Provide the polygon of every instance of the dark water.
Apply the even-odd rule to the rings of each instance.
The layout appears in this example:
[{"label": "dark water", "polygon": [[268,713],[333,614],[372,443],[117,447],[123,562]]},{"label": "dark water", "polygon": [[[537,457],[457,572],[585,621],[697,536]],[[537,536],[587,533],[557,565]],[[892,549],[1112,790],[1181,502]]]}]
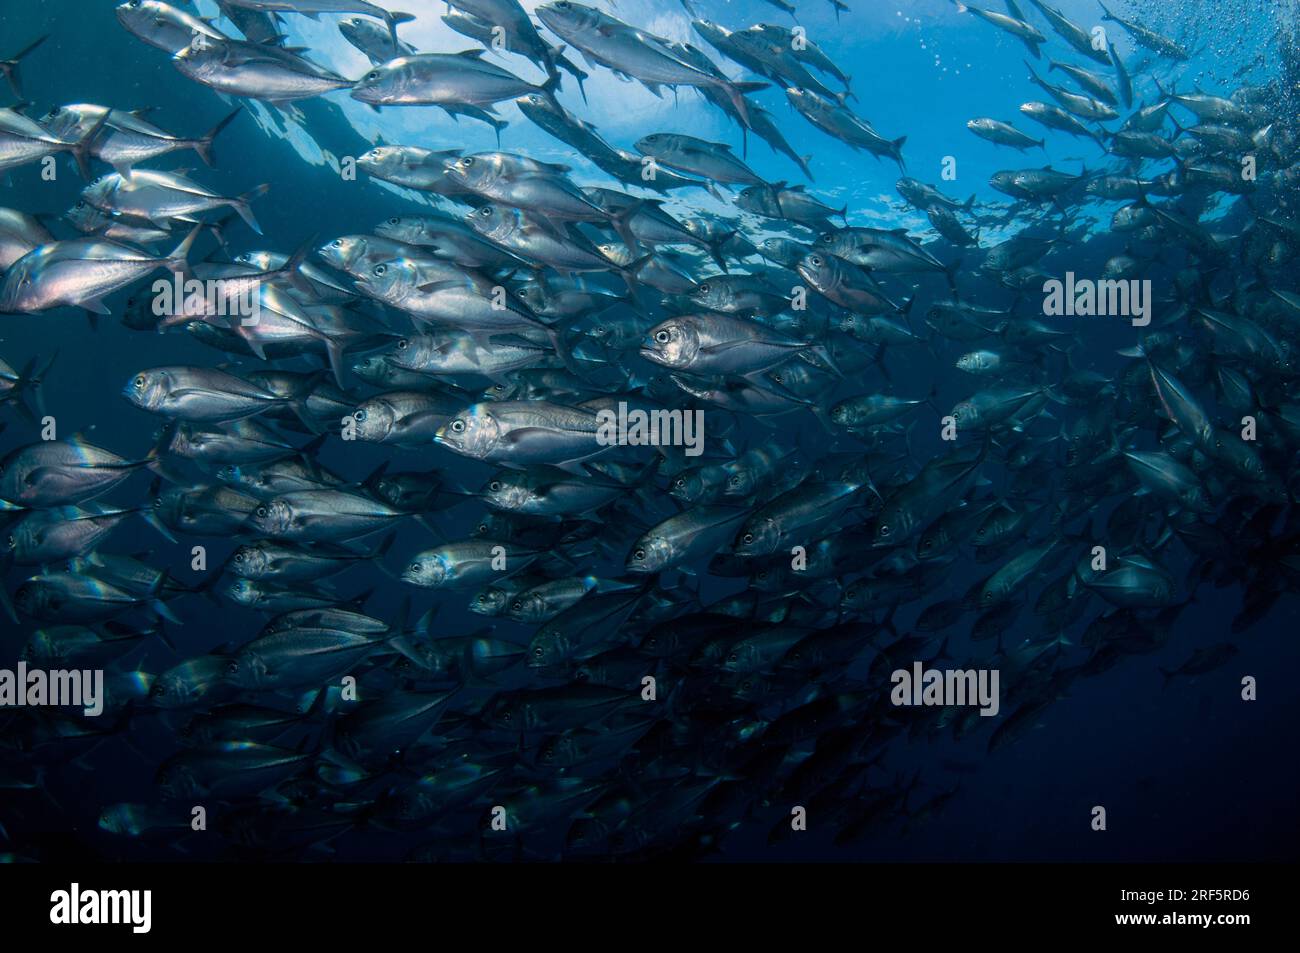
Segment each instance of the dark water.
[{"label": "dark water", "polygon": [[[869,778],[872,790],[916,780],[908,802],[845,848],[830,845],[839,828],[811,814],[808,831],[766,843],[791,806],[779,780],[755,795],[741,812],[687,818],[678,834],[687,843],[706,830],[720,860],[1254,860],[1293,857],[1296,846],[1297,617],[1294,594],[1285,591],[1263,619],[1235,633],[1243,586],[1201,584],[1158,652],[1128,655],[1096,677],[1075,678],[1022,738],[989,754],[985,725],[960,739],[941,729],[893,732]],[[990,209],[978,248],[927,245],[946,262],[961,258],[957,284],[964,300],[1039,317],[1037,288],[1021,297],[974,273],[984,250],[1040,217],[1051,235],[1057,210],[1021,207],[994,223],[1009,198],[987,185],[994,171],[1044,165],[1070,171],[1125,168],[1090,142],[1047,131],[1047,148],[1022,154],[978,140],[962,127],[975,115],[1010,119],[1037,138],[1045,131],[1016,113],[1018,102],[1047,97],[1026,82],[1021,43],[937,0],[859,1],[837,21],[828,5],[803,0],[798,20],[853,80],[855,110],[890,139],[906,135],[907,174]],[[329,159],[360,155],[378,140],[474,152],[497,148],[491,129],[426,108],[373,112],[339,92],[297,104],[291,117],[256,103],[218,139],[215,168],[202,167],[189,152],[163,157],[150,168],[193,168],[194,177],[225,196],[271,185],[254,206],[266,238],[230,226],[232,252],[267,248],[287,253],[307,238],[365,232],[388,215],[420,213],[408,196],[369,180],[342,181]],[[329,841],[328,850],[235,853],[217,818],[234,807],[211,800],[212,833],[141,840],[99,830],[96,821],[110,804],[161,804],[154,771],[178,747],[167,722],[144,702],[122,729],[87,752],[81,743],[26,752],[1,744],[5,771],[22,778],[39,765],[43,790],[3,790],[0,856],[202,859],[266,855],[339,860],[400,858],[423,846],[435,855],[484,831],[492,794],[422,830],[391,831],[369,824]],[[59,352],[42,396],[62,438],[77,433],[130,459],[148,452],[160,421],[121,399],[122,387],[137,370],[171,363],[253,370],[259,361],[220,354],[179,331],[164,335],[131,330],[119,322],[127,292],[119,292],[95,332],[74,308],[0,317],[0,356],[14,368]],[[149,120],[175,133],[208,130],[231,108],[120,27],[108,1],[47,0],[0,8],[0,56],[47,32],[51,38],[23,64],[23,87],[34,117],[55,105],[82,102],[151,109]],[[1154,73],[1165,88],[1228,95],[1241,86],[1296,85],[1294,4],[1257,2],[1116,5],[1194,51],[1187,64],[1155,57],[1112,24],[1110,34],[1133,76],[1135,102],[1155,102]],[[814,155],[812,192],[834,207],[847,204],[850,225],[903,228],[928,243],[936,238],[922,213],[903,204],[894,187],[897,169],[815,131],[770,89],[759,95],[798,152]],[[586,106],[566,79],[563,103],[623,148],[649,131],[676,130],[741,146],[736,126],[688,90],[661,100],[594,67]],[[1036,264],[1048,274],[1099,275],[1106,261],[1130,248],[1144,258],[1158,298],[1170,298],[1176,271],[1198,265],[1169,236],[1139,250],[1108,225],[1117,202],[1087,201],[1075,215],[1076,240]],[[184,597],[171,604],[185,624],[166,626],[177,655],[154,639],[118,662],[123,671],[161,672],[187,657],[248,641],[267,617],[229,602]],[[456,636],[495,623],[497,637],[526,645],[534,627],[468,613],[469,591],[416,591],[367,566],[334,580],[346,596],[373,589],[365,611],[392,620],[409,597],[415,616],[437,603],[436,636]],[[940,342],[941,362],[920,349],[890,353],[888,382],[873,368],[840,385],[839,396],[880,389],[918,398],[931,389],[944,412],[984,383],[952,368],[957,355],[984,345]],[[320,462],[356,481],[387,460],[394,471],[446,467],[449,478],[477,488],[491,471],[439,448],[392,449],[328,439]],[[138,554],[190,584],[190,546],[205,544],[210,567],[220,566],[237,544],[229,538],[167,541],[142,522],[130,521],[100,548]],[[52,183],[34,165],[12,170],[0,190],[0,205],[55,217],[74,205],[85,184],[62,158]],[[1071,363],[1117,380],[1139,332],[1120,319],[1072,319],[1080,323]],[[1234,237],[1286,204],[1279,178],[1247,199],[1220,192],[1196,200],[1203,226]],[[500,148],[571,165],[580,184],[613,184],[580,156],[534,127],[508,104]],[[1212,274],[1215,301],[1262,277],[1269,287],[1297,290],[1295,234],[1280,261],[1257,269],[1242,252]],[[348,77],[366,68],[326,18],[288,18],[291,41]],[[898,608],[893,621],[904,635],[928,602],[960,595],[997,564],[976,564],[967,548],[935,591]],[[472,45],[437,23],[443,5],[409,0],[401,5],[419,17],[402,35],[423,50],[453,51]],[[611,13],[666,36],[689,38],[689,16],[675,3],[620,2]],[[699,14],[732,27],[790,19],[768,4],[701,1]],[[1164,686],[1159,669],[1174,669],[1200,649],[1227,641],[1240,651],[1226,666]],[[810,417],[802,424],[781,423],[775,436],[813,452],[863,450],[851,437],[827,438]],[[651,807],[672,786],[639,776],[654,759],[645,755],[607,773]],[[557,857],[573,814],[510,842],[526,856]],[[916,319],[946,291],[942,275],[888,277],[899,300],[917,292]],[[750,137],[747,161],[765,179],[799,181],[797,167]],[[969,614],[946,634],[951,659],[988,659],[997,645],[968,641]],[[448,538],[465,537],[486,511],[473,501],[436,516]],[[12,667],[38,622],[3,623],[0,667]],[[1110,608],[1098,601],[1068,631],[1061,666],[1086,662],[1082,625]],[[388,560],[391,567],[431,543],[427,529],[405,521]],[[945,449],[928,415],[908,440],[916,466]],[[3,452],[38,439],[33,424],[6,408]],[[696,190],[668,202],[674,214],[735,211]],[[1191,554],[1176,541],[1160,556],[1186,596]],[[138,473],[104,499],[124,504],[147,499],[152,476]],[[874,654],[866,651],[853,666],[817,676],[818,691],[841,691]],[[1024,12],[1049,37],[1043,54],[1079,63],[1030,3]],[[1000,640],[1007,646],[1041,635],[1026,610]],[[1061,0],[1062,11],[1088,28],[1099,21],[1095,4]],[[556,684],[519,669],[500,678],[502,689]],[[1083,524],[1099,527],[1129,490],[1100,500]],[[1295,142],[1295,97],[1270,101]],[[735,592],[737,580],[705,578],[704,601]],[[302,807],[339,809],[347,793],[309,797]],[[1067,425],[1083,410],[1062,405],[1042,433]],[[1188,320],[1161,330],[1205,347]],[[10,594],[36,567],[10,567],[5,582]],[[1290,479],[1295,447],[1270,457]],[[773,433],[743,421],[736,443]],[[1241,701],[1241,680],[1258,679],[1258,701]],[[747,215],[746,234],[757,240],[771,224]],[[1090,830],[1091,810],[1106,807],[1107,831]],[[1049,82],[1070,85],[1043,60],[1034,64]],[[939,178],[945,156],[956,159],[956,181]],[[1058,482],[1039,497],[1050,506],[1064,499]],[[524,61],[506,56],[501,64],[535,78]],[[1166,172],[1171,163],[1147,161],[1143,178]],[[296,370],[320,365],[314,359],[283,362]],[[604,561],[593,571],[617,575],[619,565]],[[1047,373],[1060,375],[1064,363],[1052,354]],[[1273,528],[1284,524],[1293,504],[1286,501]],[[1295,161],[1293,149],[1268,174]],[[942,810],[920,809],[942,795]]]}]

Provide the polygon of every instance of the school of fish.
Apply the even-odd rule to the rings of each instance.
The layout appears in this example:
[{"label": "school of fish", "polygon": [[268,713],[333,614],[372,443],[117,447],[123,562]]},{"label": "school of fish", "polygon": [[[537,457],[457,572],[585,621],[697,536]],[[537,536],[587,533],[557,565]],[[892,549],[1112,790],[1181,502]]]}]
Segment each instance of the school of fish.
[{"label": "school of fish", "polygon": [[[1232,631],[1163,675],[1170,682],[1230,665],[1238,638],[1300,584],[1300,520],[1294,462],[1300,443],[1300,175],[1295,67],[1269,85],[1205,91],[1180,77],[1189,46],[1103,5],[1086,25],[1037,0],[988,9],[953,0],[955,22],[1024,43],[1026,100],[966,124],[1008,157],[990,183],[1009,202],[979,205],[907,174],[905,131],[872,126],[867,76],[852,77],[789,25],[713,23],[683,0],[699,43],[670,41],[591,4],[552,0],[527,13],[517,0],[452,0],[442,18],[472,49],[419,50],[402,38],[404,23],[440,15],[422,3],[414,16],[360,0],[219,0],[219,19],[156,0],[125,0],[115,13],[144,56],[171,57],[180,81],[229,104],[215,128],[170,130],[110,103],[31,105],[22,67],[51,49],[44,37],[3,37],[0,172],[52,160],[86,178],[79,202],[57,220],[9,186],[0,193],[0,321],[119,321],[140,334],[188,335],[211,347],[210,363],[136,367],[103,406],[133,416],[145,453],[97,445],[92,434],[42,439],[44,393],[65,386],[54,351],[17,369],[0,358],[0,506],[6,515],[3,600],[11,619],[0,665],[105,670],[105,714],[95,719],[56,709],[0,709],[0,788],[32,794],[99,745],[123,744],[151,781],[151,799],[91,806],[119,845],[185,844],[201,803],[223,852],[306,860],[390,834],[408,860],[691,859],[718,852],[741,827],[786,840],[793,806],[842,846],[933,814],[958,793],[951,773],[894,769],[895,747],[941,734],[993,753],[1045,721],[1073,684],[1164,649],[1183,634],[1199,590],[1233,587],[1242,597]],[[249,99],[279,109],[319,96],[349,97],[379,110],[434,109],[495,128],[501,148],[470,154],[445,141],[378,142],[356,161],[362,175],[420,194],[424,202],[345,234],[263,239],[256,210],[292,180],[221,195],[203,183]],[[1152,282],[1151,318],[1105,366],[1075,363],[1090,319],[1046,316],[1042,288],[1080,248],[1122,238],[1097,280]],[[570,94],[603,70],[665,96],[701,96],[734,124],[741,148],[666,130],[611,144]],[[864,176],[885,176],[934,230],[861,228],[816,188],[818,137],[862,151]],[[1001,716],[959,706],[900,707],[891,701],[891,672],[925,666],[1001,672]],[[340,76],[283,35],[299,16],[325,17],[372,63],[363,76]],[[703,411],[699,446],[606,439],[602,422],[621,410],[665,422]],[[603,180],[511,150],[506,103],[604,174]],[[186,627],[233,604],[262,612],[262,628],[197,645]],[[1052,167],[1045,129],[1075,137],[1095,153],[1077,173]],[[345,468],[352,440],[402,453],[420,467]],[[765,181],[746,161],[758,139],[789,161],[789,181]],[[0,806],[0,849],[25,858],[21,807]],[[113,541],[128,522],[185,557],[171,561]],[[727,202],[737,214],[672,215],[667,196]],[[1230,202],[1243,224],[1226,233],[1206,212]],[[478,627],[445,623],[452,603],[481,617]],[[156,280],[182,289],[160,315]],[[540,83],[516,76],[511,60],[540,68]],[[94,347],[89,328],[62,347]]]}]

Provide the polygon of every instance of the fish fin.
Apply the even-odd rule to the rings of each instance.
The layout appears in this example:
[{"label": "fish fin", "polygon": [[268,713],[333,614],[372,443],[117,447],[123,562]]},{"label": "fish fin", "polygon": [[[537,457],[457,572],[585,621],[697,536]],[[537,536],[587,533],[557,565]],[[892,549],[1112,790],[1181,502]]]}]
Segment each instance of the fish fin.
[{"label": "fish fin", "polygon": [[262,184],[234,200],[231,203],[235,210],[250,228],[259,235],[263,234],[262,229],[254,216],[250,203],[254,199],[266,194],[270,187],[269,184]]},{"label": "fish fin", "polygon": [[22,99],[22,94],[18,69],[20,61],[30,53],[40,46],[49,38],[48,34],[41,36],[20,51],[11,58],[0,62],[0,75],[4,76],[17,98]]},{"label": "fish fin", "polygon": [[239,114],[242,110],[242,104],[221,120],[206,134],[196,142],[194,149],[204,163],[209,166],[214,166],[212,150],[213,141]]}]

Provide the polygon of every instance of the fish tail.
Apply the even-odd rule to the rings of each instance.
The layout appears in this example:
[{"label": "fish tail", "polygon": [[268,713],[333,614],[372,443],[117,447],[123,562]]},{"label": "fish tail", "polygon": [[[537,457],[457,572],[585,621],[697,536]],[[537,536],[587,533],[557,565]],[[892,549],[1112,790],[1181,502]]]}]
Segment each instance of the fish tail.
[{"label": "fish tail", "polygon": [[277,269],[276,276],[281,277],[293,284],[295,288],[309,295],[315,295],[314,289],[309,280],[302,274],[300,270],[308,255],[316,245],[317,234],[313,234],[310,238],[300,245],[281,268]]},{"label": "fish tail", "polygon": [[212,150],[213,141],[237,116],[242,110],[242,106],[239,106],[215,125],[210,131],[199,139],[194,146],[194,150],[206,165],[210,166],[214,165]]},{"label": "fish tail", "polygon": [[38,38],[11,58],[0,62],[0,74],[3,74],[17,98],[22,99],[19,71],[19,64],[22,59],[42,44],[48,39],[48,33]]},{"label": "fish tail", "polygon": [[167,257],[165,263],[168,268],[175,271],[183,276],[187,274],[189,269],[188,257],[197,236],[204,229],[205,225],[199,224],[194,226],[186,236]]},{"label": "fish tail", "polygon": [[713,260],[724,273],[729,272],[729,268],[722,250],[726,243],[736,236],[736,231],[729,231],[706,243],[710,255]]},{"label": "fish tail", "polygon": [[585,381],[585,377],[577,363],[568,342],[564,340],[560,331],[555,328],[547,326],[546,332],[551,344],[566,370]]},{"label": "fish tail", "polygon": [[761,82],[726,82],[723,87],[741,119],[743,125],[747,128],[753,128],[749,111],[749,104],[745,98],[746,94],[753,93],[768,88],[769,84]]},{"label": "fish tail", "polygon": [[262,229],[255,218],[250,204],[252,200],[265,194],[270,188],[269,184],[262,184],[233,200],[230,204],[250,228],[259,235],[263,234]]},{"label": "fish tail", "polygon": [[23,399],[22,391],[30,391],[34,398],[36,412],[43,418],[46,414],[42,385],[45,379],[59,355],[57,348],[43,366],[37,366],[37,358],[30,359],[20,373],[15,390],[19,392],[19,407],[30,413]]},{"label": "fish tail", "polygon": [[89,167],[90,149],[112,112],[107,110],[77,142],[69,147],[71,153],[83,179],[89,181],[91,177]]},{"label": "fish tail", "polygon": [[408,13],[397,11],[389,11],[385,13],[384,18],[389,30],[392,41],[394,45],[394,49],[400,53],[400,42],[397,35],[397,28],[400,24],[413,21],[417,18],[413,15]]},{"label": "fish tail", "polygon": [[906,172],[906,167],[901,150],[908,137],[904,135],[892,141],[890,155],[898,163],[901,172]]},{"label": "fish tail", "polygon": [[[555,95],[561,84],[561,78],[559,72],[554,72],[549,74],[547,78],[538,88],[539,91],[549,98],[552,102],[556,102]],[[584,92],[584,101],[585,99],[585,90]]]},{"label": "fish tail", "polygon": [[960,257],[944,268],[944,273],[950,287],[955,294],[957,290],[956,275],[962,261]]}]

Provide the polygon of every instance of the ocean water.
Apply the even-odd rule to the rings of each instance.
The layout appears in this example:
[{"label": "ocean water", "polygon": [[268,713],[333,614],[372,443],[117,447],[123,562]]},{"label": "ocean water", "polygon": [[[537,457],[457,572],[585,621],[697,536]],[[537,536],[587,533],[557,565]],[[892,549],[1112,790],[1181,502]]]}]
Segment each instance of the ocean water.
[{"label": "ocean water", "polygon": [[[850,658],[802,679],[767,669],[772,684],[747,704],[664,703],[659,753],[646,744],[594,765],[554,772],[535,765],[537,736],[488,731],[473,721],[493,693],[567,685],[522,666],[457,691],[434,745],[349,784],[320,783],[323,751],[348,702],[277,742],[311,756],[297,788],[238,797],[162,797],[156,771],[182,747],[173,729],[209,706],[161,713],[144,697],[95,744],[66,739],[28,748],[15,740],[44,712],[0,713],[5,784],[0,810],[0,855],[15,859],[527,859],[637,857],[677,849],[714,860],[997,861],[1272,860],[1295,856],[1297,649],[1291,516],[1294,444],[1266,447],[1269,468],[1288,488],[1259,537],[1233,534],[1211,580],[1191,585],[1195,556],[1176,538],[1152,551],[1189,602],[1154,651],[1124,654],[1112,668],[1066,679],[1020,738],[990,751],[990,732],[1016,709],[1012,700],[965,735],[881,703],[835,727],[862,745],[841,769],[861,771],[858,783],[811,803],[807,831],[782,831],[795,801],[789,776],[811,749],[805,739],[772,768],[773,749],[721,732],[745,758],[716,759],[719,722],[756,731],[809,699],[862,689],[868,668],[893,637],[877,629]],[[1293,393],[1296,371],[1228,358],[1193,309],[1228,311],[1266,326],[1289,347],[1297,338],[1270,292],[1297,291],[1297,233],[1259,224],[1261,217],[1296,221],[1297,8],[1293,2],[1117,0],[1111,9],[1185,45],[1191,59],[1180,63],[1138,46],[1091,1],[1057,0],[1061,12],[1087,29],[1103,25],[1132,78],[1134,106],[1156,103],[1169,90],[1228,96],[1242,87],[1264,87],[1280,145],[1249,194],[1194,190],[1169,197],[1230,249],[1212,264],[1188,253],[1188,239],[1169,229],[1145,242],[1111,228],[1111,215],[1129,199],[1020,203],[989,185],[999,170],[1051,168],[1073,174],[1130,173],[1128,160],[1021,116],[1019,103],[1050,98],[1027,79],[1025,45],[946,0],[854,0],[838,17],[829,3],[799,0],[795,17],[767,3],[694,0],[696,14],[736,30],[761,22],[801,27],[851,79],[850,108],[889,140],[904,136],[905,173],[976,209],[960,216],[979,244],[953,247],[896,190],[900,167],[827,136],[790,108],[777,84],[755,94],[798,154],[809,155],[813,180],[686,86],[658,94],[592,65],[584,99],[567,73],[558,100],[620,149],[655,131],[727,143],[764,181],[798,183],[857,227],[904,230],[952,269],[961,300],[1070,330],[1069,367],[1097,372],[1127,399],[1106,430],[1122,434],[1129,407],[1141,404],[1137,440],[1148,451],[1167,428],[1154,393],[1126,381],[1127,351],[1156,330],[1193,349],[1194,391],[1219,408],[1206,368],[1244,368],[1270,408]],[[343,90],[280,107],[253,100],[217,140],[211,169],[183,150],[142,165],[188,173],[223,196],[270,186],[253,204],[263,236],[236,221],[224,226],[230,253],[292,250],[434,208],[428,196],[339,170],[380,142],[471,154],[502,150],[570,167],[573,182],[652,195],[616,181],[503,102],[504,131],[427,106],[368,108]],[[254,357],[222,354],[183,332],[151,333],[124,326],[125,301],[145,283],[111,294],[95,330],[76,307],[0,316],[0,356],[14,369],[58,354],[39,391],[61,439],[76,434],[132,460],[147,454],[163,421],[121,397],[136,372],[164,365],[220,366],[238,375],[266,366]],[[91,103],[137,111],[174,134],[197,134],[214,126],[234,102],[180,74],[167,55],[122,28],[109,1],[45,0],[0,6],[0,57],[49,35],[21,64],[22,92],[33,118],[60,104]],[[942,273],[878,276],[930,345],[887,349],[882,367],[865,360],[834,383],[830,402],[868,391],[927,400],[902,434],[869,444],[801,413],[766,424],[706,408],[706,427],[724,431],[735,451],[768,438],[811,460],[833,453],[861,453],[878,474],[905,452],[912,471],[948,450],[937,417],[990,383],[955,369],[959,354],[1000,342],[957,342],[923,331],[929,305],[952,294]],[[988,249],[1023,229],[1068,238],[1035,263],[1048,277],[1101,277],[1107,260],[1131,253],[1158,301],[1151,329],[1120,318],[1045,317],[1038,283],[1017,292],[978,272]],[[906,637],[928,603],[954,597],[1047,532],[1095,544],[1113,509],[1137,491],[1135,480],[1092,500],[1063,528],[1050,527],[1049,512],[1084,496],[1066,485],[1068,465],[1054,452],[1036,492],[1014,487],[1006,471],[990,465],[986,492],[1045,509],[1034,530],[996,562],[979,562],[970,546],[917,597],[872,610],[822,619],[888,621]],[[435,639],[494,628],[493,637],[527,646],[537,627],[468,612],[471,589],[421,590],[368,564],[333,579],[342,597],[369,593],[364,612],[389,623],[436,608]],[[164,623],[172,648],[152,637],[107,668],[157,674],[202,653],[238,650],[269,617],[226,599],[186,595],[168,603],[182,624]],[[1088,664],[1087,623],[1116,609],[1099,598],[1061,632],[1045,632],[1031,608],[1043,585],[1069,567],[1064,562],[1016,597],[1029,603],[994,641],[970,640],[970,610],[916,657],[998,668],[1000,653],[1024,641],[1061,636],[1051,671]],[[502,766],[504,781],[422,825],[386,825],[377,808],[425,774],[448,770],[447,752]],[[432,444],[405,449],[342,440],[332,433],[317,460],[355,482],[386,462],[392,471],[444,470],[448,484],[478,489],[493,469]],[[191,546],[205,545],[210,572],[223,565],[239,540],[162,535],[133,517],[98,547],[105,552],[140,555],[188,586],[207,576],[190,571]],[[62,216],[87,185],[63,156],[51,182],[36,162],[6,172],[0,205],[40,215],[58,239],[76,234]],[[401,524],[384,564],[396,573],[413,552],[470,534],[490,510],[474,499]],[[591,516],[611,550],[578,548],[574,571],[616,578],[637,516],[672,511],[661,475],[648,502]],[[731,78],[758,79],[702,42],[676,0],[600,0],[599,8],[659,36],[700,46]],[[287,42],[347,79],[363,76],[370,64],[337,31],[338,16],[285,16]],[[492,831],[489,811],[521,789],[581,778],[592,792],[535,827]],[[122,804],[208,809],[211,831],[133,837],[102,829],[106,808]],[[664,197],[671,215],[725,215],[750,239],[817,234],[737,211],[732,195],[688,188]],[[416,18],[398,31],[422,52],[458,52],[475,44],[442,24],[443,3],[400,0]],[[1259,493],[1211,461],[1213,517],[1223,528],[1266,505]],[[734,594],[745,581],[708,574],[707,557],[660,579],[675,597],[710,602]],[[1075,54],[1028,1],[1022,12],[1047,38],[1032,66],[1050,83],[1075,90],[1048,58],[1114,73]],[[635,808],[614,847],[585,851],[564,847],[574,823],[591,814],[617,827],[619,797]],[[1008,120],[1046,144],[1023,153],[976,138],[964,124],[979,115]],[[1276,580],[1283,593],[1258,622],[1233,632],[1248,579]],[[832,842],[872,797],[911,786],[906,796],[845,845]],[[0,622],[0,668],[13,668],[40,621]],[[1197,651],[1227,642],[1238,650],[1228,663],[1194,676],[1163,679]],[[1052,402],[1027,439],[1052,440],[1091,406]],[[39,427],[6,406],[2,454],[40,439]],[[1034,380],[1051,387],[1069,372],[1062,348],[1038,345]],[[100,501],[147,506],[154,474],[137,472]],[[363,701],[411,686],[385,677],[383,658],[360,670]],[[293,837],[288,817],[338,820],[337,837]],[[642,384],[659,370],[633,351],[611,358]],[[546,74],[518,55],[485,57],[535,83]],[[842,589],[872,567],[866,551],[838,567]],[[4,582],[10,595],[42,566],[8,566]],[[688,690],[735,682],[695,665]],[[868,503],[831,527],[874,526]],[[1138,175],[1149,180],[1176,167],[1172,160],[1145,160]],[[1179,270],[1206,279],[1190,299],[1176,288]],[[656,296],[641,317],[646,327],[673,314]],[[299,371],[323,366],[311,355],[274,362]],[[194,258],[228,254],[203,234]],[[1156,632],[1156,608],[1141,608],[1137,626]],[[728,261],[732,273],[759,269],[754,256]],[[1257,679],[1257,699],[1241,699],[1245,677]],[[147,613],[126,613],[122,625],[148,625]],[[1174,104],[1178,124],[1189,128],[1197,117]],[[1262,260],[1255,238],[1283,246]],[[1093,829],[1095,807],[1105,807],[1106,830]],[[349,394],[376,392],[352,377]],[[257,839],[236,834],[257,818]],[[717,270],[696,258],[696,278]],[[620,292],[615,274],[594,279]],[[400,333],[401,315],[379,312]],[[312,435],[284,430],[300,446]]]}]

